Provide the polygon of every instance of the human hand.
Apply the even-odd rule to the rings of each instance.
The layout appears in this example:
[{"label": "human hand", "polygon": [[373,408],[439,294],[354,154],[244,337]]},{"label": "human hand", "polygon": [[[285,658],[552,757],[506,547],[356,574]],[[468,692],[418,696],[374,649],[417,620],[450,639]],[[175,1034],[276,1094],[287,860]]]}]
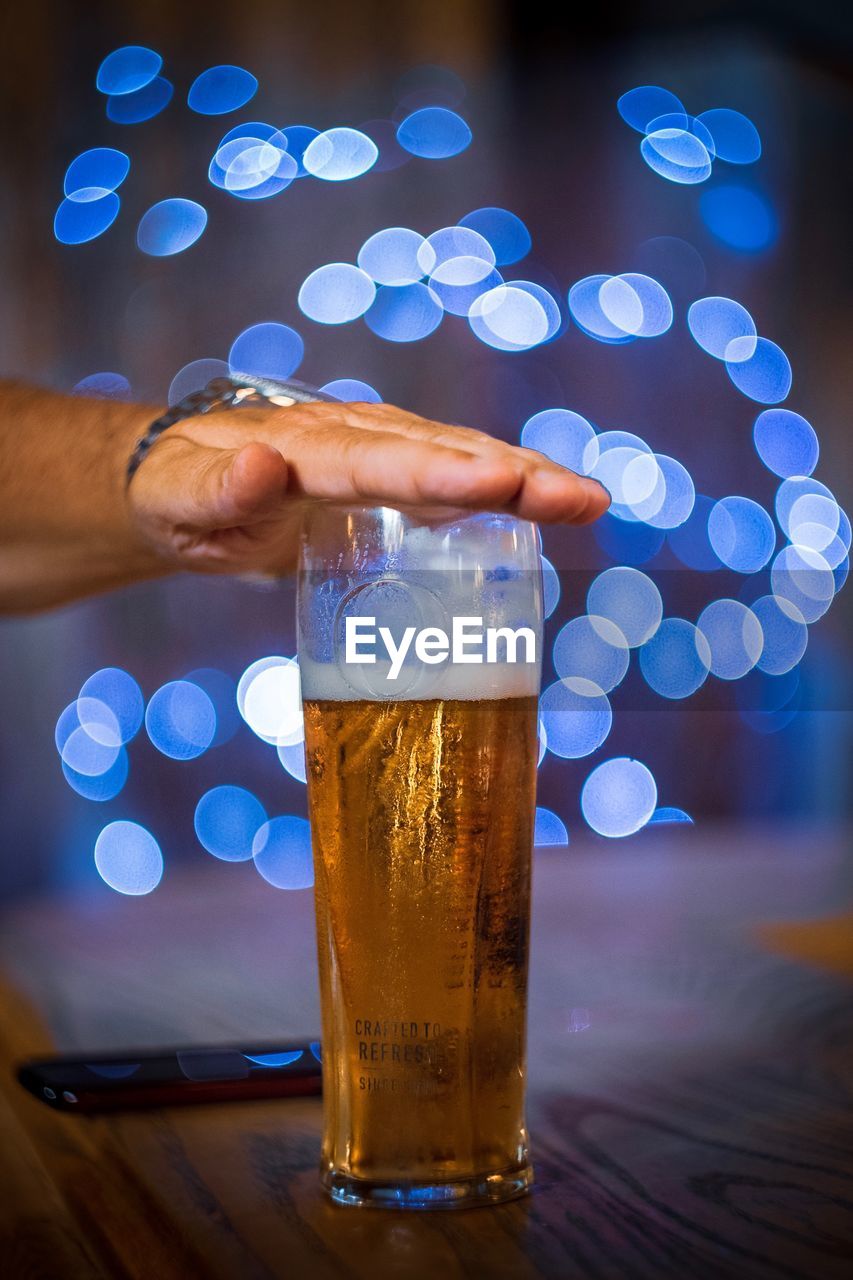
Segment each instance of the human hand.
[{"label": "human hand", "polygon": [[367,505],[431,506],[508,512],[528,520],[546,523],[586,524],[602,515],[611,501],[603,487],[556,464],[537,451],[506,444],[479,431],[433,422],[389,405],[316,402],[281,409],[247,408],[209,413],[177,423],[161,436],[136,472],[128,492],[132,519],[145,542],[168,560],[194,571],[279,573],[293,567],[297,555],[299,526],[308,502],[322,500]]}]

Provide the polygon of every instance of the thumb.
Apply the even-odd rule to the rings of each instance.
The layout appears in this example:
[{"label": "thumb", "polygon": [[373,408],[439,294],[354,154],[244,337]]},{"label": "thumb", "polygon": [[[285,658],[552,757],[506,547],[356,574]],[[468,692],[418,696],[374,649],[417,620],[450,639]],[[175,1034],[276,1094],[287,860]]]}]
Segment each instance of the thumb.
[{"label": "thumb", "polygon": [[284,502],[290,470],[281,453],[271,445],[254,441],[233,449],[214,448],[174,435],[159,442],[139,468],[131,486],[130,497],[140,513],[177,525],[183,525],[202,530],[253,524],[268,518]]}]

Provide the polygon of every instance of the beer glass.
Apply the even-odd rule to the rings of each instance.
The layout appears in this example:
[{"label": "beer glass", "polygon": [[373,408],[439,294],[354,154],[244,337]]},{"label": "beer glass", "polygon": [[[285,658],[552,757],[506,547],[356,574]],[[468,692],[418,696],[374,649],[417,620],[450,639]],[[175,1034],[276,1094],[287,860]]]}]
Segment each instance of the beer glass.
[{"label": "beer glass", "polygon": [[413,1208],[463,1207],[500,1202],[522,1194],[531,1183],[524,1112],[526,1011],[531,860],[535,805],[542,596],[538,532],[533,525],[505,515],[422,512],[329,506],[317,509],[303,532],[297,608],[309,810],[313,845],[321,1004],[324,1108],[321,1179],[333,1199],[341,1204]]}]

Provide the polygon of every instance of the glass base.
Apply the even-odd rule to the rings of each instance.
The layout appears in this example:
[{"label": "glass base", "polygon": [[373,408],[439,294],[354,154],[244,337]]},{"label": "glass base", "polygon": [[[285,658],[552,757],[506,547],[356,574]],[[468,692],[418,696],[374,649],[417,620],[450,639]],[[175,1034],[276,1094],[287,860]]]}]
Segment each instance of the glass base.
[{"label": "glass base", "polygon": [[321,1183],[335,1203],[349,1206],[407,1210],[462,1209],[496,1204],[518,1198],[528,1192],[533,1180],[533,1171],[530,1164],[511,1169],[447,1182],[427,1183],[389,1183],[356,1178],[339,1171],[321,1169]]}]

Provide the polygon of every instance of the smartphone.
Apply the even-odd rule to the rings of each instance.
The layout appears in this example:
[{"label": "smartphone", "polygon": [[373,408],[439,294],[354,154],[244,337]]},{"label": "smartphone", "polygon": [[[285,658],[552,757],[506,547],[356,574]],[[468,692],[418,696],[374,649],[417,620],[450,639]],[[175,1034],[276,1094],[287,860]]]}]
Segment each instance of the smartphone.
[{"label": "smartphone", "polygon": [[86,1114],[140,1108],[317,1094],[321,1093],[321,1054],[319,1041],[307,1039],[280,1044],[174,1048],[103,1054],[58,1056],[27,1062],[18,1067],[17,1079],[25,1089],[55,1109]]}]

